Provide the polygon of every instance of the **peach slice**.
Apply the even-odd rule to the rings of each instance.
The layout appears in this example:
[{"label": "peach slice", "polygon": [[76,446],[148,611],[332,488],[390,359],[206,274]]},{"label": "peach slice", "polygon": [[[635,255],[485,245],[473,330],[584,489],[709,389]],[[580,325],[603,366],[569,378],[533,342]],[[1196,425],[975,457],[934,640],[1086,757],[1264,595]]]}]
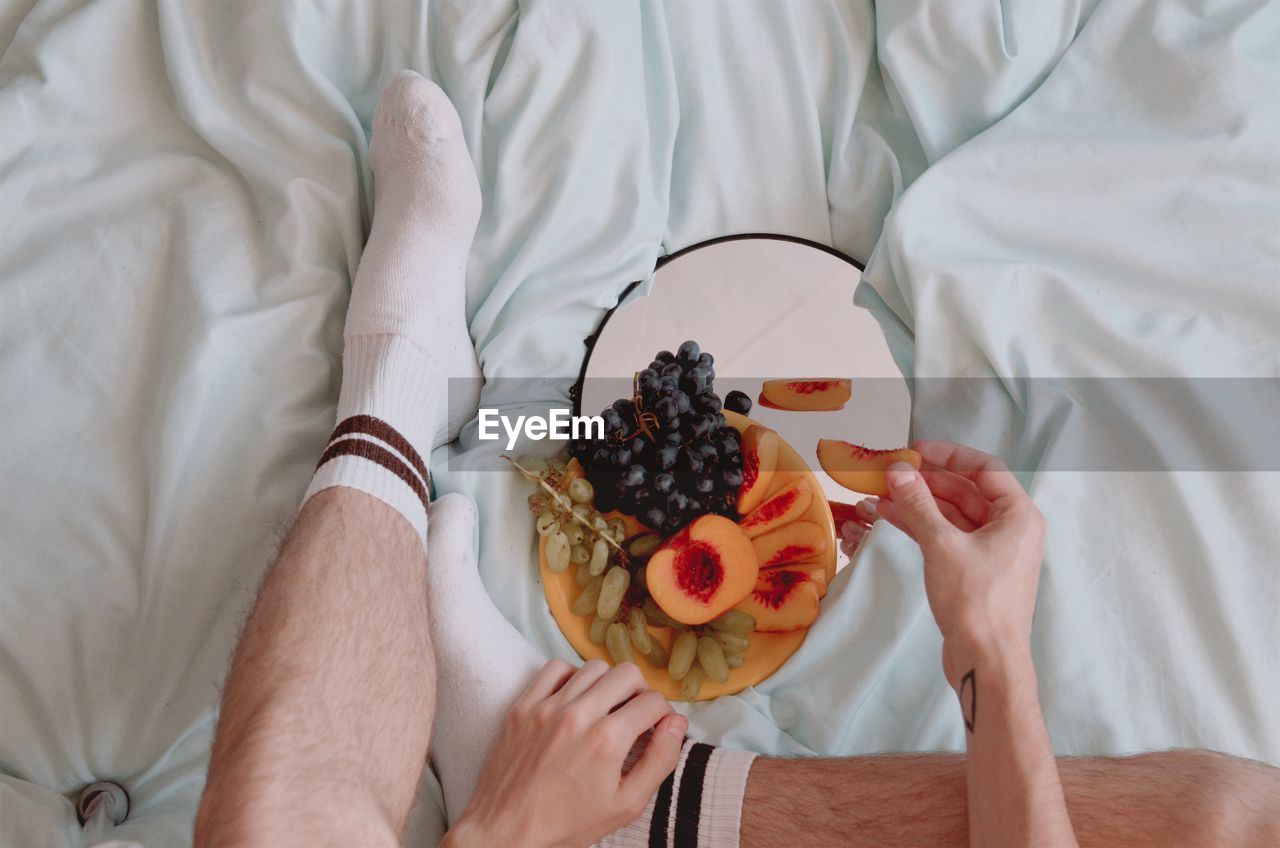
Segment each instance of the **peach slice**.
[{"label": "peach slice", "polygon": [[802,562],[800,563],[791,563],[780,566],[774,566],[767,569],[762,569],[760,573],[761,577],[773,571],[782,570],[795,571],[801,573],[818,587],[819,597],[825,597],[828,586],[828,576],[825,566],[818,562]]},{"label": "peach slice", "polygon": [[769,497],[748,515],[738,522],[749,538],[754,538],[776,529],[797,519],[809,508],[813,498],[811,485],[808,477],[799,477]]},{"label": "peach slice", "polygon": [[861,520],[856,511],[854,505],[835,501],[829,501],[828,504],[838,533],[843,524],[849,521],[860,522]]},{"label": "peach slice", "polygon": [[885,472],[889,466],[896,462],[905,462],[918,469],[922,461],[920,454],[908,448],[877,450],[839,440],[821,439],[818,443],[817,453],[820,465],[837,483],[853,491],[868,495],[881,496],[889,494]]},{"label": "peach slice", "polygon": [[817,585],[804,573],[795,569],[783,568],[761,572],[753,590],[736,608],[752,616],[756,622],[756,630],[762,632],[786,632],[800,629],[811,625],[818,615],[820,595]]},{"label": "peach slice", "polygon": [[751,540],[759,567],[763,569],[779,565],[813,559],[827,550],[829,541],[823,527],[811,521],[795,521]]},{"label": "peach slice", "polygon": [[761,405],[771,408],[794,411],[833,411],[842,409],[851,397],[851,380],[840,378],[789,380],[770,380],[764,382],[758,399]]},{"label": "peach slice", "polygon": [[751,425],[742,433],[740,445],[743,480],[739,492],[736,507],[739,515],[747,515],[762,503],[770,489],[777,466],[781,441],[776,432],[760,425]]},{"label": "peach slice", "polygon": [[719,515],[705,515],[696,519],[656,550],[647,562],[646,583],[651,597],[666,614],[683,623],[695,625],[710,621],[734,606],[750,593],[759,576],[755,552],[746,534],[732,521]]}]

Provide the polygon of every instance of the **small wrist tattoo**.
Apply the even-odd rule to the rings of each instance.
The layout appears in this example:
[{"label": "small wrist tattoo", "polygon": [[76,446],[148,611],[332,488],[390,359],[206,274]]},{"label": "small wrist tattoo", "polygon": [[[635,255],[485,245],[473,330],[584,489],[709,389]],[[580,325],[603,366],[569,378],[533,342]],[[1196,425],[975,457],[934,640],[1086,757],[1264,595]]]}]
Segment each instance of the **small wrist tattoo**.
[{"label": "small wrist tattoo", "polygon": [[975,669],[972,669],[962,677],[959,690],[959,697],[961,704],[963,718],[966,729],[971,735],[974,731],[976,716],[976,678]]}]

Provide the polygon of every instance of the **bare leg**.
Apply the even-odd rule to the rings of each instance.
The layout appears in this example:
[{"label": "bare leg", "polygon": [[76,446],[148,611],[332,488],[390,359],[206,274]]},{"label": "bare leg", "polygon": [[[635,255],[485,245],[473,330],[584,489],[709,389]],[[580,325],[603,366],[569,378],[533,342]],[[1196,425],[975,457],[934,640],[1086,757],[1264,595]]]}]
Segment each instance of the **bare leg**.
[{"label": "bare leg", "polygon": [[[793,848],[801,832],[805,846],[840,846],[844,848],[906,846],[966,846],[968,842],[964,757],[957,754],[905,754],[833,759],[758,759],[752,767],[742,810],[741,845],[745,848]],[[1072,821],[1081,846],[1169,847],[1174,846],[1271,846],[1280,844],[1280,771],[1262,764],[1205,751],[1178,750],[1120,758],[1059,758],[1059,768]]]},{"label": "bare leg", "polygon": [[225,689],[206,789],[196,821],[196,845],[397,845],[427,757],[434,704],[434,663],[427,625],[425,587],[426,561],[420,540],[408,521],[380,501],[354,489],[338,487],[322,491],[306,504],[258,598],[239,645]]}]

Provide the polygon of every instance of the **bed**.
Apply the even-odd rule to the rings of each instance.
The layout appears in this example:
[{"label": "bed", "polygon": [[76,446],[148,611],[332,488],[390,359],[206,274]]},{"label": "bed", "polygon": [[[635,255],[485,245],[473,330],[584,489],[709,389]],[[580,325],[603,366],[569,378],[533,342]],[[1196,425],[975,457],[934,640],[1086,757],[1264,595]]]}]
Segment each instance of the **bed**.
[{"label": "bed", "polygon": [[[917,394],[916,435],[968,439],[1012,457],[1051,526],[1033,641],[1048,723],[1059,753],[1109,753],[1197,745],[1280,764],[1280,464],[1274,439],[1251,445],[1237,424],[1275,410],[1280,359],[1280,7],[1262,2],[768,2],[191,2],[14,0],[0,9],[0,834],[3,846],[92,845],[107,838],[186,846],[206,767],[218,693],[240,622],[294,512],[331,425],[338,386],[342,315],[372,210],[366,133],[380,84],[401,67],[415,68],[441,83],[459,109],[486,202],[468,273],[468,315],[486,377],[573,377],[599,316],[663,254],[723,233],[776,231],[822,242],[868,263],[856,297],[883,325],[905,375],[943,392]],[[793,660],[760,687],[691,710],[693,733],[764,752],[837,754],[962,748],[962,727],[938,668],[939,638],[924,601],[917,554],[899,533],[880,527],[830,591],[827,610]],[[481,469],[492,447],[471,430],[432,457],[438,489],[469,492],[481,507],[482,573],[502,611],[547,655],[573,657],[541,601],[518,481]],[[123,825],[80,828],[74,808],[80,788],[102,778],[127,786],[133,807]],[[1154,414],[1168,448],[1131,461],[1086,462],[1119,420],[1140,433]],[[1143,391],[1163,379],[1212,393],[1223,380],[1248,381],[1242,406],[1163,406]],[[427,775],[410,842],[434,845],[443,829],[438,787]],[[995,385],[966,416],[954,416],[955,385]],[[1111,389],[1103,423],[1067,380]],[[1210,432],[1229,444],[1225,454],[1200,450]]]}]

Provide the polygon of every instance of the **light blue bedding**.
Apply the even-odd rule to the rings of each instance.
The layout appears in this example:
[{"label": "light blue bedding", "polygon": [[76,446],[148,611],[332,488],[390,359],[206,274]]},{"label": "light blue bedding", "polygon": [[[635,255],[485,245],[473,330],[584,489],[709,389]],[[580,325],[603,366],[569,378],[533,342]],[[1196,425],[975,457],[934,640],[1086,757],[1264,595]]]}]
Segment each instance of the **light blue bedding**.
[{"label": "light blue bedding", "polygon": [[[0,531],[0,845],[78,844],[70,793],[99,777],[128,784],[135,812],[112,837],[184,845],[203,778],[218,689],[238,625],[304,488],[333,419],[342,315],[370,212],[366,129],[381,82],[404,66],[432,75],[457,104],[484,189],[485,208],[468,275],[471,325],[487,377],[573,376],[599,316],[664,253],[722,233],[776,230],[831,244],[870,263],[859,298],[879,316],[907,373],[923,377],[1277,377],[1280,309],[1280,12],[1263,2],[586,3],[61,2],[13,0],[0,11]],[[959,420],[922,397],[916,435],[969,438],[1021,460],[1051,527],[1035,635],[1042,694],[1056,747],[1068,754],[1199,744],[1280,764],[1278,471],[1070,471],[1057,446],[1103,437],[1081,403],[1029,404],[1014,384],[975,420]],[[923,599],[917,554],[902,536],[883,527],[827,596],[825,612],[796,658],[757,689],[692,710],[694,733],[762,751],[835,753],[961,747],[959,718],[939,672],[937,634]],[[535,575],[523,486],[509,475],[474,470],[483,448],[471,433],[433,458],[439,489],[470,492],[482,510],[482,572],[502,611],[548,655],[572,656],[547,614]],[[428,778],[416,841],[430,845],[439,833],[438,792]],[[1171,431],[1202,439],[1203,421],[1169,416]]]}]

